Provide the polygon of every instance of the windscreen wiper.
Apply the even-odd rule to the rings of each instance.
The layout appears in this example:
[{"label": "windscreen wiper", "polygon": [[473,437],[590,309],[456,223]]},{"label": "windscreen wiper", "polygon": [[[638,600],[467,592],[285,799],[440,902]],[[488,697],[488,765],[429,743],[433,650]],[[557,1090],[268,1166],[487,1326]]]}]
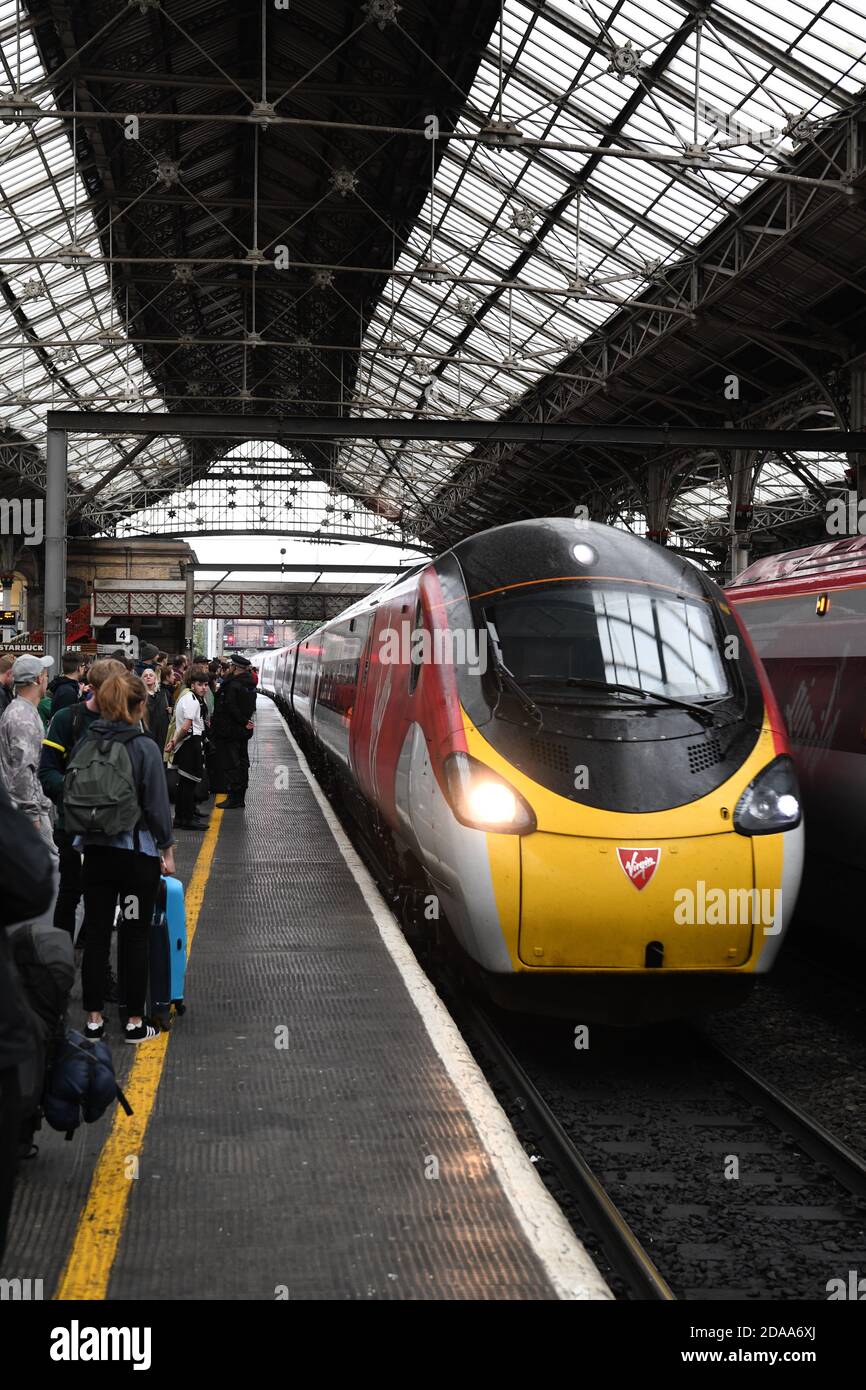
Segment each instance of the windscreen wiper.
[{"label": "windscreen wiper", "polygon": [[710,708],[655,692],[645,690],[640,686],[622,683],[610,683],[589,678],[571,676],[558,678],[558,682],[571,687],[584,688],[632,694],[643,698],[652,700],[667,706],[683,709],[707,727],[718,723],[717,717]]},{"label": "windscreen wiper", "polygon": [[[497,630],[492,620],[485,616],[485,624],[490,648],[493,655],[493,663],[500,695],[507,689],[512,693],[524,709],[537,723],[537,733],[543,730],[543,715],[540,709],[521,685],[505,663]],[[496,717],[499,704],[499,697],[493,711],[493,716]]]}]

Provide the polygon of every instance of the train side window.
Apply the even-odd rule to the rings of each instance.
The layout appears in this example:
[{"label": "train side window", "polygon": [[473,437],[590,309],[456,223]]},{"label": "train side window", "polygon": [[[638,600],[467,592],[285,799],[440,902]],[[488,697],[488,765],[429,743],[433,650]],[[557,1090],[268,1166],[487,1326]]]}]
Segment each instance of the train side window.
[{"label": "train side window", "polygon": [[412,628],[410,635],[409,662],[409,671],[408,690],[410,695],[415,692],[419,680],[422,662],[419,655],[416,651],[416,635],[424,630],[424,618],[420,592],[416,604]]}]

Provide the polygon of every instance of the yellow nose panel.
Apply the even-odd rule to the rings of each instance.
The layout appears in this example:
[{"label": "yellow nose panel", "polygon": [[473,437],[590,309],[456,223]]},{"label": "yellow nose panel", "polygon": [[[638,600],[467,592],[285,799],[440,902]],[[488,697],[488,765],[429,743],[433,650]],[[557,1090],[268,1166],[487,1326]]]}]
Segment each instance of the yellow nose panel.
[{"label": "yellow nose panel", "polygon": [[722,969],[744,964],[750,956],[753,932],[761,933],[764,915],[771,926],[775,905],[770,894],[755,894],[751,842],[735,833],[649,842],[638,839],[617,841],[536,832],[521,839],[522,889],[519,954],[523,964],[542,968],[645,969],[648,943],[659,942],[665,947],[661,961],[655,948],[650,956],[669,970]]}]

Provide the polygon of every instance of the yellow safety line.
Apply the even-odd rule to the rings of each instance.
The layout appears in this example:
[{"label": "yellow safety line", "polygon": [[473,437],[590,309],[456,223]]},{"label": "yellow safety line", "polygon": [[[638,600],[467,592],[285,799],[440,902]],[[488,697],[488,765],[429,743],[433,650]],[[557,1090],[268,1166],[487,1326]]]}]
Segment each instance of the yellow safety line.
[{"label": "yellow safety line", "polygon": [[[99,1156],[69,1254],[54,1297],[58,1300],[105,1300],[125,1220],[132,1183],[129,1159],[140,1155],[165,1062],[171,1033],[163,1032],[158,1039],[138,1048],[124,1089],[134,1113],[128,1117],[118,1104],[110,1131]],[[219,833],[223,812],[214,813],[198,854],[193,875],[185,895],[188,958],[194,936]]]}]

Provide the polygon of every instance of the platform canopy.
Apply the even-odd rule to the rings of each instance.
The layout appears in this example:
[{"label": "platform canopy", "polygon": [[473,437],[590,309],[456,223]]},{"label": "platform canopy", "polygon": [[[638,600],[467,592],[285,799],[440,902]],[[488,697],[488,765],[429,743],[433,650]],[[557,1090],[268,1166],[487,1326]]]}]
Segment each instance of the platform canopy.
[{"label": "platform canopy", "polygon": [[[99,0],[0,0],[0,245],[2,252],[0,470],[41,486],[44,415],[53,408],[449,419],[815,428],[865,423],[863,268],[866,14],[846,0],[550,0],[454,0],[446,6],[395,0]],[[593,515],[711,548],[731,509],[768,509],[767,538],[816,515],[853,461],[838,452],[772,448],[747,454],[710,445],[680,450],[354,439],[323,441],[283,440],[285,470],[305,469],[364,518],[364,538],[387,532],[435,546],[494,522],[587,504]],[[74,528],[111,530],[220,469],[229,441],[136,437],[121,421],[109,437],[79,436],[70,450]]]}]

